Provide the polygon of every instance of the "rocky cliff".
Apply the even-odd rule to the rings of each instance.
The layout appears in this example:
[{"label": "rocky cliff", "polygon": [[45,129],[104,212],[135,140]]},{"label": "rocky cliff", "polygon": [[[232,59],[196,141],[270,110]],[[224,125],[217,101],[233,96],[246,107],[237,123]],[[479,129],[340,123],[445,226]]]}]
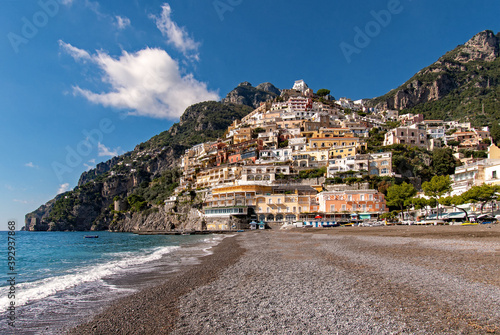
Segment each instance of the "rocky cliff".
[{"label": "rocky cliff", "polygon": [[383,96],[373,99],[370,104],[382,109],[392,109],[405,110],[416,113],[422,113],[428,118],[453,119],[468,120],[469,116],[475,114],[474,123],[479,124],[491,124],[498,116],[498,107],[500,103],[498,94],[500,82],[500,33],[496,35],[489,29],[479,33],[464,44],[447,53],[434,63],[420,71],[404,84]]},{"label": "rocky cliff", "polygon": [[254,108],[258,108],[261,102],[274,99],[281,94],[280,90],[270,83],[264,83],[260,84],[256,87],[254,87],[248,82],[243,82],[238,85],[234,90],[227,94],[226,98],[221,101],[227,103],[231,103],[249,106]]}]

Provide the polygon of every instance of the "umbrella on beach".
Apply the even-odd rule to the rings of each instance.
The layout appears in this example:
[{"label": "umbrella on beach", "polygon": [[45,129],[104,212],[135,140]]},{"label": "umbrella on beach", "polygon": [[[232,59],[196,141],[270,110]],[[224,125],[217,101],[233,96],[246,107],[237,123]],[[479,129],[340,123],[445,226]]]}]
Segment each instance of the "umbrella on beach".
[{"label": "umbrella on beach", "polygon": [[316,217],[315,215],[315,219],[320,219],[323,217],[321,215],[317,215]]}]

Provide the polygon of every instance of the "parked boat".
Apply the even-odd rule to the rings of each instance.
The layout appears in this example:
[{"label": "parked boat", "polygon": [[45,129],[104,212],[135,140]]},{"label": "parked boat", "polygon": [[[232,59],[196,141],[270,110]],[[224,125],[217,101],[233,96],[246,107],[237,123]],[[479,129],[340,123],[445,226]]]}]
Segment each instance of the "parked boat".
[{"label": "parked boat", "polygon": [[96,235],[85,235],[84,238],[97,238],[100,236]]}]

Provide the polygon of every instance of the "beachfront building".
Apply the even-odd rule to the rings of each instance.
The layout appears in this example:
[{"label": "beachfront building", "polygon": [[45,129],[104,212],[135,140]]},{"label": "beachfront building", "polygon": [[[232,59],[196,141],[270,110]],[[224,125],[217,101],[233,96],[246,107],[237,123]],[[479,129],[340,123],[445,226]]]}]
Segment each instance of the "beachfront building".
[{"label": "beachfront building", "polygon": [[316,198],[319,205],[319,212],[327,214],[351,213],[350,214],[360,213],[371,214],[370,218],[378,217],[378,215],[388,211],[384,195],[376,190],[372,189],[344,189],[346,190],[329,191],[325,191],[317,194]]},{"label": "beachfront building", "polygon": [[258,185],[239,185],[236,186],[213,187],[206,197],[203,206],[203,214],[207,217],[219,217],[242,216],[246,216],[253,211],[248,209],[256,207],[256,198],[269,193],[273,190],[270,186]]},{"label": "beachfront building", "polygon": [[273,224],[281,224],[285,222],[293,222],[299,220],[301,214],[319,211],[319,206],[316,200],[316,195],[318,191],[312,187],[307,185],[283,185],[281,186],[273,186],[270,192],[261,194],[256,196],[257,203],[256,212],[259,221],[264,221]]}]

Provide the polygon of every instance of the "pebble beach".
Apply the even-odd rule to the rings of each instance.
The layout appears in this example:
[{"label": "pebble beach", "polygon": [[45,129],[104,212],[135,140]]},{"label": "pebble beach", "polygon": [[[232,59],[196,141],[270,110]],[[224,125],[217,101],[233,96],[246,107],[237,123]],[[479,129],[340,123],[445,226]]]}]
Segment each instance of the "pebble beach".
[{"label": "pebble beach", "polygon": [[70,331],[69,334],[416,334],[500,334],[500,227],[482,225],[466,227],[455,226],[340,227],[331,229],[279,231],[275,230],[248,232],[226,237],[213,251],[211,255],[203,257],[200,264],[191,266],[169,276],[163,284],[146,289],[117,301],[88,322]]}]

